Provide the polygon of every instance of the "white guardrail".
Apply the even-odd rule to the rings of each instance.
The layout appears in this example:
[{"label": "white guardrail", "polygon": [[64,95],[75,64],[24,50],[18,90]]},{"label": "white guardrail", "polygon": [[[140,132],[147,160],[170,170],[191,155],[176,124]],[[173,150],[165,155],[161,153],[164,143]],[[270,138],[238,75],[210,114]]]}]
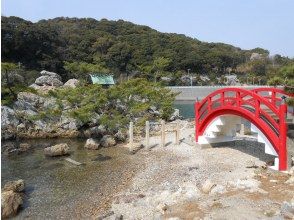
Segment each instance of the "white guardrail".
[{"label": "white guardrail", "polygon": [[[261,86],[253,85],[251,86],[172,86],[166,87],[174,92],[179,93],[176,97],[176,101],[185,101],[185,100],[189,101],[196,100],[197,98],[201,100],[202,99],[206,97],[208,95],[216,90],[224,88],[231,88],[233,87],[247,89],[252,89],[259,88],[270,87],[272,86],[263,85]],[[282,86],[278,86],[277,88],[283,88]]]}]

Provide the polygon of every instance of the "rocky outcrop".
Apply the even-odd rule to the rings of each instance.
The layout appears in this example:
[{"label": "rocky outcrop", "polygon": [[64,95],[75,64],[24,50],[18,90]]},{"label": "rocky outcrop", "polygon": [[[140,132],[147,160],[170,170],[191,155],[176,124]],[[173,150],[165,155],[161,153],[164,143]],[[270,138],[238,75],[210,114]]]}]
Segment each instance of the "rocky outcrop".
[{"label": "rocky outcrop", "polygon": [[19,94],[18,92],[17,99],[19,102],[28,103],[33,106],[37,108],[38,107],[44,104],[45,98],[33,93],[27,92],[20,92]]},{"label": "rocky outcrop", "polygon": [[79,80],[75,79],[70,79],[62,86],[66,87],[70,87],[73,88],[77,87],[78,83],[79,85]]},{"label": "rocky outcrop", "polygon": [[35,82],[35,84],[39,85],[40,86],[46,85],[48,86],[52,86],[59,87],[63,85],[63,83],[59,80],[56,78],[49,76],[42,76],[38,78],[37,78]]},{"label": "rocky outcrop", "polygon": [[60,122],[60,127],[66,130],[78,130],[83,124],[82,122],[77,120],[73,118],[72,118],[66,114],[62,114],[64,115],[61,115]]},{"label": "rocky outcrop", "polygon": [[5,140],[8,139],[14,138],[16,135],[17,127],[19,123],[19,120],[17,119],[16,114],[14,110],[6,106],[1,106],[1,139]]},{"label": "rocky outcrop", "polygon": [[63,85],[62,81],[61,76],[56,73],[44,70],[39,73],[42,75],[35,80],[35,84],[34,84],[30,86],[38,90],[41,89],[39,86],[44,86],[59,87]]},{"label": "rocky outcrop", "polygon": [[101,137],[106,134],[107,134],[107,129],[102,125],[98,125],[100,126],[95,126],[87,129],[83,132],[85,137],[89,138],[92,137]]},{"label": "rocky outcrop", "polygon": [[47,71],[45,70],[43,70],[39,73],[43,76],[49,76],[57,79],[61,81],[62,80],[61,76],[56,73]]},{"label": "rocky outcrop", "polygon": [[40,72],[41,76],[35,80],[35,84],[41,86],[52,86],[59,87],[63,85],[62,81],[61,76],[56,73],[44,70]]},{"label": "rocky outcrop", "polygon": [[92,138],[88,139],[87,138],[86,144],[84,146],[86,149],[95,150],[99,149],[100,143]]},{"label": "rocky outcrop", "polygon": [[55,86],[51,86],[43,85],[41,86],[34,83],[28,87],[35,89],[37,91],[39,92],[37,93],[46,94],[50,91],[55,89],[56,88]]},{"label": "rocky outcrop", "polygon": [[11,217],[16,215],[19,209],[23,203],[23,195],[22,193],[25,187],[24,181],[22,180],[19,180],[15,181],[11,181],[5,184],[4,187],[1,192],[1,216],[3,219]]},{"label": "rocky outcrop", "polygon": [[116,145],[116,141],[114,137],[110,135],[105,135],[105,137],[104,135],[100,141],[101,146],[104,147],[110,147]]},{"label": "rocky outcrop", "polygon": [[66,143],[60,143],[62,144],[53,145],[55,146],[48,147],[44,149],[44,154],[47,156],[52,156],[50,157],[59,156],[68,155],[70,149]]},{"label": "rocky outcrop", "polygon": [[49,111],[55,110],[59,110],[60,107],[55,98],[51,97],[43,96],[36,94],[28,92],[22,92],[18,94],[17,99],[13,106],[15,114],[17,115],[20,122],[16,129],[17,135],[20,138],[36,138],[59,137],[76,137],[80,135],[80,132],[77,130],[84,124],[79,121],[70,117],[64,109],[66,107],[66,103],[62,103],[63,112],[60,118],[52,116],[52,117],[46,119],[46,117],[38,119],[39,113]]}]

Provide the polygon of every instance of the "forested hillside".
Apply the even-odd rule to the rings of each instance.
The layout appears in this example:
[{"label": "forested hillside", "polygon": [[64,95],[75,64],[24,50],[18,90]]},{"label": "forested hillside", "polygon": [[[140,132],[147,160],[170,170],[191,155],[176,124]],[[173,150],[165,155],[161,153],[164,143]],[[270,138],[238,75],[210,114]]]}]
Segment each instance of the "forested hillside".
[{"label": "forested hillside", "polygon": [[206,43],[180,34],[162,33],[148,27],[134,24],[123,20],[111,21],[104,19],[99,21],[89,18],[57,18],[33,23],[17,17],[2,17],[2,62],[19,63],[21,69],[26,72],[28,78],[42,69],[57,72],[62,75],[64,80],[74,77],[81,78],[88,72],[96,72],[113,73],[118,76],[124,73],[147,78],[174,77],[174,81],[169,84],[178,84],[176,79],[186,74],[188,70],[195,75],[209,75],[212,81],[224,74],[230,73],[243,74],[260,77],[266,81],[267,76],[272,75],[282,66],[291,64],[293,60],[279,55],[269,58],[269,53],[266,49],[257,48],[250,50],[245,50],[229,45],[221,43]]}]

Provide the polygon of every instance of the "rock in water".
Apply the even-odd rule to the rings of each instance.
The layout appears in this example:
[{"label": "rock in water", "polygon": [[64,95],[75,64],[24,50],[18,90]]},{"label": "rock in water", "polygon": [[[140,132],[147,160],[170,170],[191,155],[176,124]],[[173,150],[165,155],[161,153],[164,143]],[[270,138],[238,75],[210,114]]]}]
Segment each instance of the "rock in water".
[{"label": "rock in water", "polygon": [[1,139],[5,140],[8,139],[15,137],[16,133],[16,129],[18,124],[19,124],[19,120],[17,118],[14,110],[6,106],[1,106]]},{"label": "rock in water", "polygon": [[65,82],[63,86],[65,87],[69,87],[73,88],[77,87],[78,83],[79,85],[79,80],[75,79],[69,79],[66,83]]},{"label": "rock in water", "polygon": [[3,219],[6,218],[16,215],[19,208],[23,203],[23,200],[21,195],[11,190],[7,191],[2,191],[1,194],[1,216]]},{"label": "rock in water", "polygon": [[115,141],[114,137],[113,137],[110,135],[104,135],[100,141],[101,146],[104,147],[110,147],[116,145],[116,141]]},{"label": "rock in water", "polygon": [[6,191],[21,192],[25,189],[25,185],[24,180],[20,179],[16,181],[10,181],[5,184],[2,190],[2,191]]},{"label": "rock in water", "polygon": [[88,138],[84,147],[91,150],[95,150],[99,149],[100,143],[92,138],[89,138],[89,140]]},{"label": "rock in water", "polygon": [[68,155],[69,153],[69,148],[67,144],[65,143],[60,143],[62,144],[53,145],[55,146],[48,147],[44,149],[44,152],[46,156],[57,156]]}]

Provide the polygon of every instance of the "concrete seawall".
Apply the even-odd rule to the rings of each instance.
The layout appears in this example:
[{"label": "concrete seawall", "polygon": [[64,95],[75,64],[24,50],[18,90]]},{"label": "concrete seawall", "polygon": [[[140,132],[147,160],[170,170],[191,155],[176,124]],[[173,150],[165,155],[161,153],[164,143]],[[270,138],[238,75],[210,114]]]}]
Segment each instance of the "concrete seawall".
[{"label": "concrete seawall", "polygon": [[[239,88],[248,89],[248,90],[256,88],[268,87],[270,86],[186,86],[178,87],[174,86],[176,87],[166,87],[172,90],[173,92],[180,93],[180,94],[176,96],[176,100],[179,101],[186,101],[184,100],[190,101],[194,101],[198,97],[200,100],[204,98],[211,93],[219,89],[226,88],[230,88],[234,87]],[[277,88],[281,88],[283,87],[279,87]]]}]

